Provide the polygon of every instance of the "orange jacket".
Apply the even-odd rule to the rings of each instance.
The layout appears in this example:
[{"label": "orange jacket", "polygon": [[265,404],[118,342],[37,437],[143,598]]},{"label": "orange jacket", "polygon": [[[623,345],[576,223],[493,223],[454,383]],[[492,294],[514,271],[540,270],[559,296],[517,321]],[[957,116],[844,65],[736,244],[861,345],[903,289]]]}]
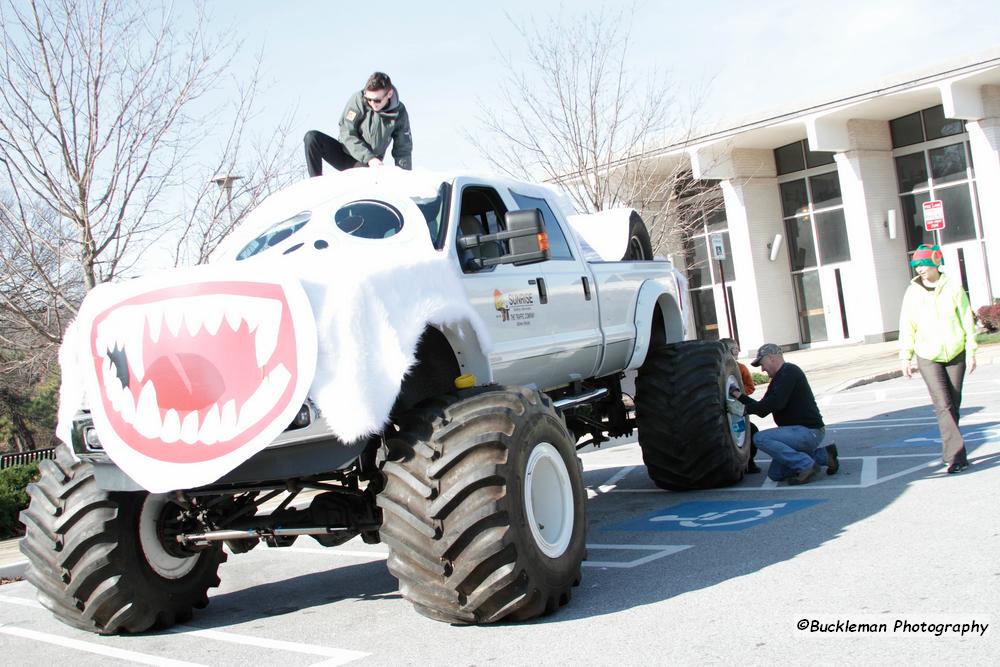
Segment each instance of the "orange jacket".
[{"label": "orange jacket", "polygon": [[751,373],[747,367],[742,363],[738,362],[740,372],[745,394],[750,394],[754,392],[755,388]]}]

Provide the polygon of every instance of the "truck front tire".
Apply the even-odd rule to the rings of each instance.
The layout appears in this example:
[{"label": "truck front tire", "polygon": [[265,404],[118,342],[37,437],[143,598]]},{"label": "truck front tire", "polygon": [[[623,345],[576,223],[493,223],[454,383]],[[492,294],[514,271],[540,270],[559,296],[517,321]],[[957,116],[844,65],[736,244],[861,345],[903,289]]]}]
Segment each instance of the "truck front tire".
[{"label": "truck front tire", "polygon": [[143,632],[152,628],[164,628],[190,619],[193,609],[208,605],[207,590],[219,584],[217,569],[227,558],[220,546],[189,553],[164,548],[163,516],[169,516],[172,505],[164,496],[138,492],[107,492],[97,486],[90,464],[75,460],[64,446],[59,446],[55,460],[41,461],[39,482],[29,485],[30,506],[20,514],[27,531],[20,548],[30,563],[25,577],[36,587],[39,601],[63,622],[80,629],[103,634]]},{"label": "truck front tire", "polygon": [[377,502],[383,511],[382,539],[390,547],[388,570],[399,579],[401,591],[422,615],[450,623],[471,624],[526,620],[553,611],[569,601],[571,588],[579,582],[585,546],[585,496],[581,469],[570,434],[546,395],[516,386],[477,389],[430,401],[401,418],[396,434],[387,439],[387,455],[382,467],[387,483]]},{"label": "truck front tire", "polygon": [[727,486],[742,480],[750,451],[745,417],[733,414],[730,409],[728,392],[733,387],[742,387],[738,365],[724,345],[706,340],[652,347],[636,379],[636,413],[639,442],[649,476],[658,487],[676,491]]}]

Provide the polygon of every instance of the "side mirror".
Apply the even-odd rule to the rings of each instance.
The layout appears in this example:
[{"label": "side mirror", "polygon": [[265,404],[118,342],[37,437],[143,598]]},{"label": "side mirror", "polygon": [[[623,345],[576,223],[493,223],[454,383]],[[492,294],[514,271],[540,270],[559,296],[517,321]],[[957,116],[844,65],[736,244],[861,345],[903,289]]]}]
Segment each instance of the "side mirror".
[{"label": "side mirror", "polygon": [[538,209],[507,212],[505,216],[506,230],[492,234],[463,236],[458,238],[458,247],[463,250],[474,250],[486,244],[496,244],[502,246],[502,241],[509,241],[510,252],[496,257],[477,257],[469,260],[469,265],[474,268],[485,268],[501,264],[514,264],[519,265],[540,262],[549,259],[550,254],[548,240],[542,215]]}]

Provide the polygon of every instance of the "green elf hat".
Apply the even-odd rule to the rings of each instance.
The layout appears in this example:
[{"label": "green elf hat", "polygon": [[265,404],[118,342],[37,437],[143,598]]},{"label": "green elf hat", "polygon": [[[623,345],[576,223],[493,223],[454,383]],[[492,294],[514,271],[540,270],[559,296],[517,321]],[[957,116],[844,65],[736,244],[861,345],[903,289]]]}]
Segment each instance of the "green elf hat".
[{"label": "green elf hat", "polygon": [[936,268],[943,264],[943,254],[938,245],[929,246],[925,244],[921,244],[914,253],[910,263],[911,267],[928,266]]}]

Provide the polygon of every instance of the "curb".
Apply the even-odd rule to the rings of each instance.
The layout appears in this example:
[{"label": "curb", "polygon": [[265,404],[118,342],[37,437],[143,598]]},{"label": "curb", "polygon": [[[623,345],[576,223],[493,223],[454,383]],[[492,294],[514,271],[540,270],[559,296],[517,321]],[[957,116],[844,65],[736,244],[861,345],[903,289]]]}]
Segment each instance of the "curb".
[{"label": "curb", "polygon": [[28,566],[28,560],[22,560],[0,566],[0,578],[23,578]]}]

